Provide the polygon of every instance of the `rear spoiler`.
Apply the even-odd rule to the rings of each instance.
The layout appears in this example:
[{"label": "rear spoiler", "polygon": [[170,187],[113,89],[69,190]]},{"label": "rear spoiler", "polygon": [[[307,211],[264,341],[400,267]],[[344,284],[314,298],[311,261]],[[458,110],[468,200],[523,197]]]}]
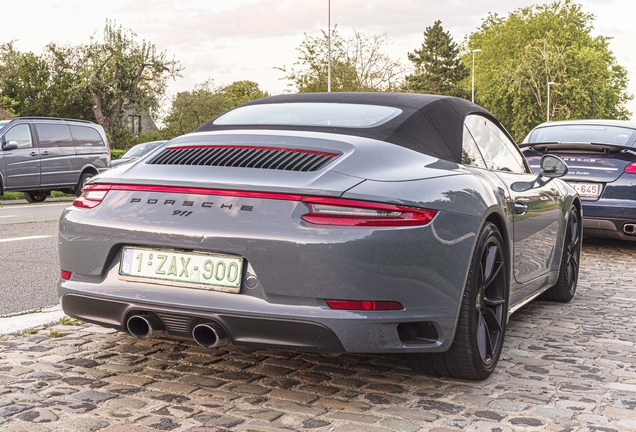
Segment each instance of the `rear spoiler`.
[{"label": "rear spoiler", "polygon": [[518,144],[519,148],[529,148],[539,152],[548,153],[551,151],[578,151],[587,152],[610,153],[617,153],[627,151],[636,154],[636,148],[634,147],[603,143],[585,143],[581,142],[577,143],[553,142],[544,142],[542,143],[522,143]]}]

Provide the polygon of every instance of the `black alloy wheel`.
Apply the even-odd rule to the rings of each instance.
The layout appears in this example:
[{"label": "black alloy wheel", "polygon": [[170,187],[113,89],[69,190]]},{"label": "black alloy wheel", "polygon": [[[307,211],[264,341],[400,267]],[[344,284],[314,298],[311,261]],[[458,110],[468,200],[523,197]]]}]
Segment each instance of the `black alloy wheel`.
[{"label": "black alloy wheel", "polygon": [[581,219],[579,210],[573,205],[570,210],[566,230],[562,256],[557,283],[541,295],[540,299],[561,302],[569,302],[574,296],[577,286],[582,244],[581,239]]},{"label": "black alloy wheel", "polygon": [[475,251],[473,255],[461,304],[460,315],[453,343],[448,351],[443,353],[415,354],[407,356],[410,364],[414,370],[431,375],[477,380],[485,379],[494,371],[502,350],[507,320],[509,286],[507,257],[502,236],[494,224],[486,222],[479,235]]}]

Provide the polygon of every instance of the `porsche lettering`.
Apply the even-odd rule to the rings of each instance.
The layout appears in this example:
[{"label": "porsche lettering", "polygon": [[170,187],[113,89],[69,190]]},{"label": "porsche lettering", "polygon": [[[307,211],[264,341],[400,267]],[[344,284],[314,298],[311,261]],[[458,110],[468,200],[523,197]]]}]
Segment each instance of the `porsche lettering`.
[{"label": "porsche lettering", "polygon": [[[156,205],[158,204],[166,206],[172,206],[179,205],[178,201],[174,200],[164,200],[161,204],[160,200],[152,198],[145,201],[146,204],[152,205]],[[220,209],[230,210],[236,206],[231,203],[221,203],[217,205]],[[180,203],[181,206],[188,207],[194,207],[196,202],[187,200]],[[254,206],[247,205],[241,205],[239,208],[240,211],[252,211]],[[199,207],[207,208],[211,208],[215,206],[215,202],[204,202]],[[141,203],[143,199],[139,198],[132,198],[129,203]],[[197,203],[196,206],[199,206]]]}]

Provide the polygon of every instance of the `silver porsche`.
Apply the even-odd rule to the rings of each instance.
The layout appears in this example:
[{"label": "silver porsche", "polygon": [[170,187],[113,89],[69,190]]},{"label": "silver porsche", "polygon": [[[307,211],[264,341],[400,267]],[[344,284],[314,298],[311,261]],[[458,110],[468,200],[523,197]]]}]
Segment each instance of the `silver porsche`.
[{"label": "silver porsche", "polygon": [[546,154],[536,175],[502,125],[488,111],[463,99],[433,95],[378,93],[322,93],[274,96],[250,102],[210,120],[194,132],[168,141],[150,154],[92,178],[59,222],[60,281],[57,288],[64,312],[71,317],[125,331],[138,338],[189,338],[210,349],[228,344],[303,351],[404,354],[414,369],[431,375],[483,380],[492,373],[500,356],[509,315],[536,297],[565,303],[573,298],[577,284],[581,242],[581,202],[574,189],[558,178],[567,174],[567,165],[558,157]]}]

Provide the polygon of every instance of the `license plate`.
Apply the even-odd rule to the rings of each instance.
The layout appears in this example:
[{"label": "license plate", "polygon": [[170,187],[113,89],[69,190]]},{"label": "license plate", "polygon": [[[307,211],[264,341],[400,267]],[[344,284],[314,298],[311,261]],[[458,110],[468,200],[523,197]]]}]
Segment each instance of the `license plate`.
[{"label": "license plate", "polygon": [[172,251],[148,248],[130,247],[123,247],[119,272],[120,278],[124,280],[140,281],[175,286],[238,293],[240,289],[243,261],[241,257],[227,255]]},{"label": "license plate", "polygon": [[601,188],[601,184],[579,183],[569,183],[581,196],[596,197],[600,196]]}]

